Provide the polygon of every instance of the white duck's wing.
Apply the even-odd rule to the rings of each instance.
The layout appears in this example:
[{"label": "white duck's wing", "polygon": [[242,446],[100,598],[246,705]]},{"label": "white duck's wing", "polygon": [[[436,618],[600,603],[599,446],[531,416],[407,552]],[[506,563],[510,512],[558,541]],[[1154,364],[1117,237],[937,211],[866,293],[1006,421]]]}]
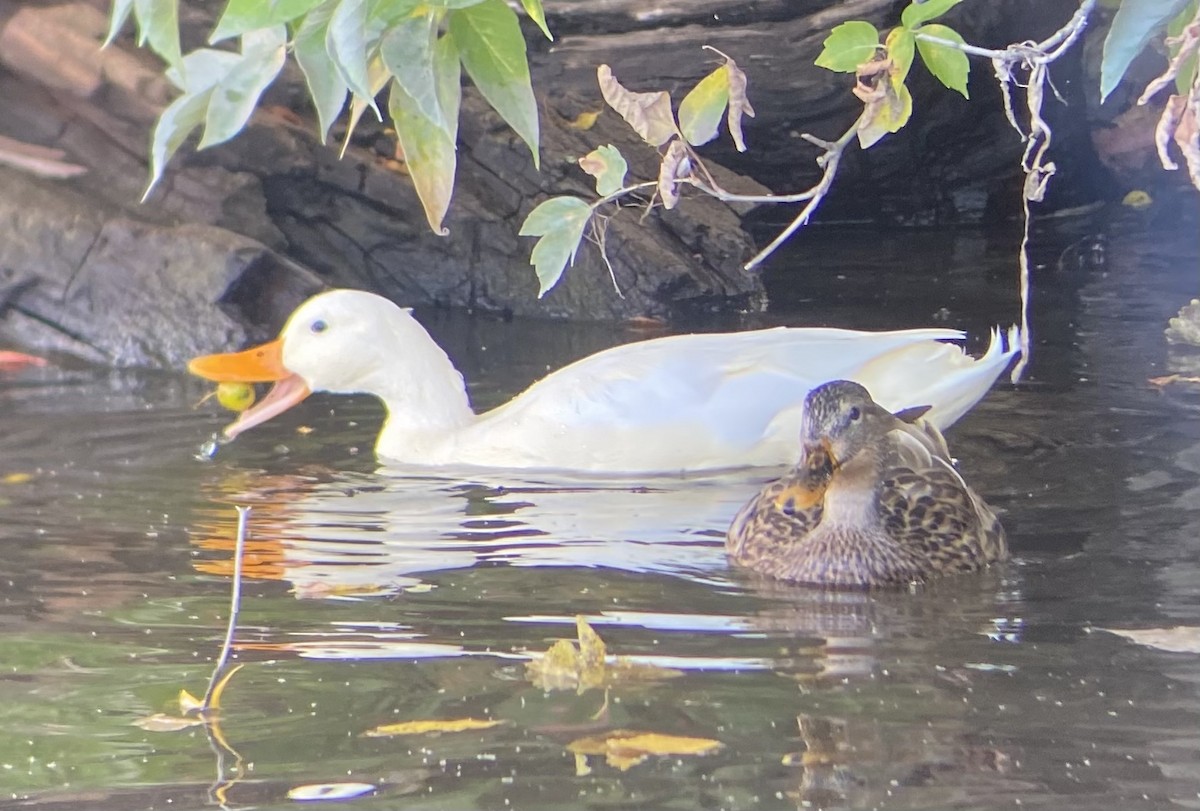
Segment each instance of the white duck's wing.
[{"label": "white duck's wing", "polygon": [[893,414],[908,407],[931,406],[923,418],[942,431],[957,421],[981,399],[1018,354],[1020,342],[1019,329],[1014,326],[1007,330],[993,329],[988,349],[982,357],[974,358],[964,353],[958,346],[936,341],[914,342],[876,356],[859,370],[860,377],[854,379],[866,386],[876,402]]},{"label": "white duck's wing", "polygon": [[[916,364],[906,375],[910,380],[969,367],[958,348],[938,342],[962,338],[961,333],[943,328],[875,333],[830,329],[776,329],[745,333],[677,336],[618,347],[590,356],[546,377],[510,403],[487,414],[456,438],[455,456],[464,462],[487,465],[559,467],[595,471],[673,471],[784,464],[794,461],[802,403],[811,387],[831,379],[852,378],[871,386],[872,369],[886,369],[880,362],[889,357],[897,363]],[[980,398],[997,374],[997,370],[974,395]],[[906,394],[923,402],[919,389]]]}]

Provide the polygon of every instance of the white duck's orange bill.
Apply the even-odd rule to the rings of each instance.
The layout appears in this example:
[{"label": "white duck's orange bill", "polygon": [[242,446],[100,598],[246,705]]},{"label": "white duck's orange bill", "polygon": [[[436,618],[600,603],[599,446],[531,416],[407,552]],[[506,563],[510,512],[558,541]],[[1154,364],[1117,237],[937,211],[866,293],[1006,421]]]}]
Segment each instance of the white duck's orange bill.
[{"label": "white duck's orange bill", "polygon": [[190,373],[215,382],[238,382],[249,383],[274,381],[275,385],[262,400],[242,413],[237,420],[224,429],[225,435],[231,439],[287,410],[303,400],[311,393],[304,380],[286,368],[282,360],[282,340],[278,339],[240,352],[208,355],[192,359],[187,366]]},{"label": "white duck's orange bill", "polygon": [[216,382],[242,382],[249,383],[278,381],[284,379],[292,374],[283,364],[282,355],[282,339],[277,339],[240,352],[206,355],[192,359],[188,364],[189,372],[202,378]]}]

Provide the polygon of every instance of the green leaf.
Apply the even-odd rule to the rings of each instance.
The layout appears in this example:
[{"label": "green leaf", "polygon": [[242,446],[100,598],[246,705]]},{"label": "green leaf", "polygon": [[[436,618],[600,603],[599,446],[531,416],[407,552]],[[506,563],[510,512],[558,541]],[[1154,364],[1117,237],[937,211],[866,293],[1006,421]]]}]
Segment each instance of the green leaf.
[{"label": "green leaf", "polygon": [[548,27],[542,2],[542,0],[521,0],[524,9],[526,13],[539,27],[547,39],[553,41],[554,38]]},{"label": "green leaf", "polygon": [[374,103],[374,97],[379,94],[391,79],[391,75],[384,65],[381,57],[375,56],[368,65],[367,75],[371,96],[366,98],[355,94],[351,96],[348,123],[339,157],[344,157],[354,131],[365,110]]},{"label": "green leaf", "polygon": [[940,16],[950,9],[959,4],[963,0],[928,0],[921,2],[915,0],[903,10],[901,18],[902,26],[911,30],[927,22]]},{"label": "green leaf", "polygon": [[242,58],[220,81],[213,89],[207,112],[204,133],[198,148],[202,149],[229,140],[241,130],[253,112],[262,93],[282,69],[286,56],[287,32],[285,26],[281,24],[256,31],[248,32],[242,36]]},{"label": "green leaf", "polygon": [[527,60],[525,43],[516,13],[502,0],[485,0],[481,4],[449,12],[449,29],[467,73],[486,99],[529,146],[535,165],[539,165],[539,130],[537,104],[532,88]]},{"label": "green leaf", "polygon": [[1183,62],[1180,69],[1175,78],[1175,82],[1178,94],[1182,96],[1187,96],[1196,80],[1196,75],[1198,67],[1198,54],[1194,50]]},{"label": "green leaf", "polygon": [[519,232],[521,236],[541,236],[530,257],[539,282],[539,299],[557,283],[568,264],[573,262],[585,228],[592,214],[592,208],[584,201],[572,196],[551,198],[538,205],[526,218]]},{"label": "green leaf", "polygon": [[1133,59],[1145,48],[1154,34],[1161,29],[1187,5],[1188,0],[1123,0],[1113,20],[1104,44],[1100,72],[1100,91],[1102,104],[1120,82]]},{"label": "green leaf", "polygon": [[477,5],[485,0],[429,0],[428,6],[446,9],[459,9]]},{"label": "green leaf", "polygon": [[438,96],[433,61],[433,48],[437,32],[437,19],[432,15],[405,18],[385,33],[380,44],[380,54],[387,68],[425,118],[448,132],[447,125]]},{"label": "green leaf", "polygon": [[185,92],[166,108],[159,117],[153,134],[150,152],[151,166],[151,177],[143,197],[144,201],[161,177],[169,160],[191,133],[204,122],[213,88],[237,65],[241,58],[238,54],[201,48],[185,57],[179,66],[168,70],[168,78]]},{"label": "green leaf", "polygon": [[704,78],[688,93],[680,104],[678,112],[679,129],[688,142],[697,146],[704,144],[716,137],[720,123],[728,103],[730,86],[728,72],[723,64]]},{"label": "green leaf", "polygon": [[578,161],[579,165],[590,175],[596,178],[597,193],[602,197],[607,197],[619,191],[624,185],[628,167],[626,161],[617,147],[609,144],[599,147]]},{"label": "green leaf", "polygon": [[366,0],[340,0],[331,17],[326,38],[326,49],[343,80],[354,94],[365,102],[382,121],[381,115],[371,90],[371,83],[368,75],[367,10]]},{"label": "green leaf", "polygon": [[318,114],[321,142],[326,141],[330,128],[343,109],[349,89],[325,47],[330,20],[337,2],[326,2],[309,12],[296,32],[293,45],[295,58],[305,76],[309,91]]},{"label": "green leaf", "polygon": [[130,13],[133,9],[133,0],[114,0],[110,19],[110,23],[108,31],[102,47],[106,47],[112,43],[127,20]]},{"label": "green leaf", "polygon": [[435,43],[433,59],[438,96],[442,111],[447,123],[446,131],[451,141],[456,141],[462,92],[460,56],[453,38],[444,35]]},{"label": "green leaf", "polygon": [[321,4],[325,0],[230,0],[209,39],[209,43],[216,43],[227,38],[241,35],[250,31],[287,23],[303,16],[312,9]]},{"label": "green leaf", "polygon": [[815,61],[815,65],[837,72],[854,72],[859,65],[871,60],[880,46],[879,33],[873,25],[864,21],[848,21],[835,27],[824,41],[824,48]]},{"label": "green leaf", "polygon": [[139,45],[147,44],[171,66],[179,65],[183,61],[180,46],[177,0],[133,0],[139,28]]},{"label": "green leaf", "polygon": [[398,81],[392,81],[389,97],[389,109],[404,155],[404,159],[431,228],[441,236],[449,232],[442,225],[451,200],[456,169],[456,149],[454,141],[441,126],[424,115],[419,106]]},{"label": "green leaf", "polygon": [[913,32],[905,28],[895,28],[889,34],[886,41],[886,48],[888,56],[892,61],[896,75],[902,80],[906,78],[913,63],[916,40]]},{"label": "green leaf", "polygon": [[[970,67],[968,57],[963,51],[956,48],[927,41],[918,36],[916,44],[923,61],[932,74],[947,87],[956,91],[969,98],[967,84]],[[949,27],[939,24],[930,24],[922,27],[920,33],[961,44],[965,44],[962,36]]]},{"label": "green leaf", "polygon": [[[1195,80],[1199,55],[1194,50],[1182,63],[1175,77],[1176,88],[1179,95],[1188,95]],[[1168,36],[1178,38],[1197,13],[1198,0],[1191,0],[1177,16],[1172,20],[1167,29]],[[1182,43],[1178,43],[1169,49],[1169,55],[1173,58],[1178,54]]]}]

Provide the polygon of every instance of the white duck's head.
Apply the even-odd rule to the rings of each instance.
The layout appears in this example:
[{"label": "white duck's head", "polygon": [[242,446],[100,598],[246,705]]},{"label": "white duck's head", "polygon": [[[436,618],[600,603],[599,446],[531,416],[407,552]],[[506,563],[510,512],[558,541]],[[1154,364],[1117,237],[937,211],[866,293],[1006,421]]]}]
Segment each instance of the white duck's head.
[{"label": "white duck's head", "polygon": [[462,379],[443,352],[408,311],[383,297],[360,290],[331,290],[312,297],[294,311],[275,340],[240,352],[197,357],[188,363],[189,372],[216,382],[275,382],[275,386],[259,403],[244,413],[224,431],[231,438],[287,410],[315,391],[374,394],[384,399],[391,408],[406,399],[406,393],[435,386],[462,391]]}]

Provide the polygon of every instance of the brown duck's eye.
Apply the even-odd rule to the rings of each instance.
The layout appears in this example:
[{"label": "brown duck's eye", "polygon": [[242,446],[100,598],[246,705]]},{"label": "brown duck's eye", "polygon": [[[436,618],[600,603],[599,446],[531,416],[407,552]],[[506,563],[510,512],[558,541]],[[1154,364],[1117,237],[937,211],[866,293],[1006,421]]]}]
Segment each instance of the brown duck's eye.
[{"label": "brown duck's eye", "polygon": [[849,419],[851,422],[855,422],[859,420],[862,415],[861,411],[859,407],[855,406],[850,409],[848,413]]},{"label": "brown duck's eye", "polygon": [[323,320],[315,320],[310,327],[311,332],[318,334],[322,333],[328,329],[328,324]]}]

